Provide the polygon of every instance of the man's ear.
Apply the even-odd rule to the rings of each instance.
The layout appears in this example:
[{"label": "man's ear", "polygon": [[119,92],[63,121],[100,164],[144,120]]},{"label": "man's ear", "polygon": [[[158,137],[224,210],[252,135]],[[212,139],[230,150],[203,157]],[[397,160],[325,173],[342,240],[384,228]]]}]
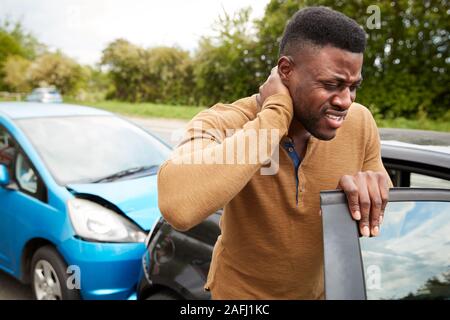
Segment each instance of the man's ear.
[{"label": "man's ear", "polygon": [[290,80],[292,76],[294,69],[294,62],[291,56],[281,56],[278,61],[278,69],[279,75],[283,83],[285,84],[289,83]]}]

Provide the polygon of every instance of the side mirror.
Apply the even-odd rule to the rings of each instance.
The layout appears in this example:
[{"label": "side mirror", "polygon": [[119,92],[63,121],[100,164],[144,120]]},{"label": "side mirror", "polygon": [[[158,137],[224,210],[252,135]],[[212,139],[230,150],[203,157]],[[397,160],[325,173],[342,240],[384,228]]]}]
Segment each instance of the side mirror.
[{"label": "side mirror", "polygon": [[4,164],[0,164],[0,186],[6,186],[10,184],[10,180],[9,173],[7,168]]}]

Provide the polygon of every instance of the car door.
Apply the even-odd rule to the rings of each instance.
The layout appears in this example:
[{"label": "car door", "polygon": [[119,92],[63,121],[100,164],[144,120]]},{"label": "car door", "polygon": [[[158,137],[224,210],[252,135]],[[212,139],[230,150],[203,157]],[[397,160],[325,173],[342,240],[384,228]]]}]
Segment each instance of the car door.
[{"label": "car door", "polygon": [[22,248],[22,241],[27,238],[26,232],[29,228],[25,227],[33,224],[39,213],[46,209],[47,191],[45,186],[36,169],[29,160],[24,151],[6,129],[0,126],[0,163],[4,164],[8,169],[10,180],[10,185],[0,188],[0,263],[2,267],[11,273],[16,273],[19,269],[21,252],[17,252]]},{"label": "car door", "polygon": [[351,219],[345,195],[342,191],[329,191],[321,192],[321,202],[323,225],[324,241],[325,299],[399,299],[403,300],[414,299],[450,299],[450,190],[443,189],[409,188],[395,188],[390,190],[389,199],[379,237],[360,238],[356,222]]},{"label": "car door", "polygon": [[[11,225],[11,216],[5,213],[10,210],[7,206],[6,199],[8,190],[0,186],[0,266],[9,270],[11,266],[10,255],[10,244],[12,235]],[[0,164],[6,165],[11,178],[13,161],[16,153],[16,147],[14,142],[6,130],[0,127]]]}]

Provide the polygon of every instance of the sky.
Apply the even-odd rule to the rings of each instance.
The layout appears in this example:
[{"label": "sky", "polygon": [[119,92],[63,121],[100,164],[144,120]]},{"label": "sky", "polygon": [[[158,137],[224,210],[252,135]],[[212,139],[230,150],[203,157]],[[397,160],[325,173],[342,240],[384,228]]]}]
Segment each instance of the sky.
[{"label": "sky", "polygon": [[252,18],[258,18],[263,16],[265,7],[270,0],[91,0],[0,0],[0,20],[7,18],[13,21],[20,21],[26,30],[30,32],[41,42],[45,44],[52,50],[60,49],[69,56],[84,64],[94,64],[100,60],[102,50],[111,42],[118,38],[124,38],[134,44],[145,47],[162,46],[172,46],[176,45],[184,49],[192,51],[197,47],[199,38],[212,33],[211,27],[222,12],[233,13],[244,7],[252,7]]}]

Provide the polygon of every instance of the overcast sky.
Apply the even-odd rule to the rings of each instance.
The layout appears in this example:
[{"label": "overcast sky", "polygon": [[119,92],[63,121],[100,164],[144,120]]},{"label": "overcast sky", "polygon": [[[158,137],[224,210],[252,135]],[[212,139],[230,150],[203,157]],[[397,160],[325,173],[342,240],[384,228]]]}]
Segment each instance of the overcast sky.
[{"label": "overcast sky", "polygon": [[224,9],[229,13],[233,13],[239,9],[248,6],[252,7],[252,17],[261,17],[269,0],[115,0],[0,0],[0,21],[7,17],[11,20],[22,22],[23,26],[41,41],[52,49],[60,49],[66,54],[84,64],[92,64],[100,60],[101,52],[108,43],[118,38],[124,38],[135,44],[147,47],[165,45],[169,46],[176,45],[188,50],[194,50],[201,36],[210,34],[212,25]]}]

